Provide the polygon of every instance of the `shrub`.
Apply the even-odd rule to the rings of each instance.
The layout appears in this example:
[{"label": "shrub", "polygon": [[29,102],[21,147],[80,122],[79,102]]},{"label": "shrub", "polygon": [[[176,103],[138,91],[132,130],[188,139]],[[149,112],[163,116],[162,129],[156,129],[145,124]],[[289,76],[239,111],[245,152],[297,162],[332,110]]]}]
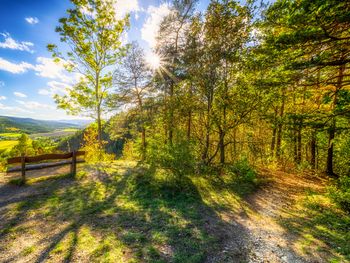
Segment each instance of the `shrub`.
[{"label": "shrub", "polygon": [[329,188],[329,195],[334,202],[341,208],[346,211],[350,213],[350,177],[348,176],[343,176],[338,179],[337,183]]},{"label": "shrub", "polygon": [[147,156],[147,161],[153,166],[162,168],[168,170],[178,179],[185,175],[188,175],[194,172],[195,163],[193,153],[193,149],[191,143],[184,141],[176,142],[171,145],[167,144],[159,144],[159,141],[155,140],[150,142],[148,149]]},{"label": "shrub", "polygon": [[251,183],[257,183],[257,173],[254,168],[250,165],[246,157],[235,162],[233,165],[229,166],[229,172],[233,172],[237,178],[238,180]]},{"label": "shrub", "polygon": [[92,126],[88,127],[90,128],[87,128],[84,134],[84,142],[83,150],[86,152],[85,157],[87,163],[94,164],[102,162],[106,162],[111,161],[114,159],[114,155],[106,153],[104,147],[106,143],[104,140],[101,144],[97,139],[97,131],[96,127]]}]

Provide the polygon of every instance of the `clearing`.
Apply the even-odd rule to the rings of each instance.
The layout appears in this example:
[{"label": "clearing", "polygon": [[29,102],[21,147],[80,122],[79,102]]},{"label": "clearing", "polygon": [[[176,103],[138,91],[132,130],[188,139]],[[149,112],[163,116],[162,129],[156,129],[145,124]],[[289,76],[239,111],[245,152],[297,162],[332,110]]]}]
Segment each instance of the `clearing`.
[{"label": "clearing", "polygon": [[[325,179],[265,170],[260,172],[264,183],[257,190],[249,183],[224,177],[196,176],[185,178],[175,187],[168,175],[138,166],[131,162],[115,162],[99,172],[93,172],[88,166],[80,167],[81,171],[75,179],[67,175],[46,177],[39,177],[41,172],[29,172],[29,186],[20,187],[2,182],[0,186],[0,262],[179,262],[348,262],[350,258],[350,217],[344,214],[325,200],[320,201],[323,197]],[[58,171],[52,170],[45,173],[67,173],[69,168],[64,166]]]}]

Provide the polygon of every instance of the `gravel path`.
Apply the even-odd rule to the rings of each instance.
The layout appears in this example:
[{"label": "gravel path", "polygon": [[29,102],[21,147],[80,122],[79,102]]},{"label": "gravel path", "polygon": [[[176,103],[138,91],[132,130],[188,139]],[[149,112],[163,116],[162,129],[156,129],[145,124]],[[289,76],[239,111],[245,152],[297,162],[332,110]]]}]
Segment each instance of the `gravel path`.
[{"label": "gravel path", "polygon": [[307,190],[322,191],[323,183],[320,179],[315,178],[311,179],[293,174],[288,174],[281,172],[277,172],[273,174],[265,171],[264,175],[268,178],[269,183],[247,199],[246,204],[254,213],[247,213],[242,210],[240,214],[222,213],[221,218],[230,224],[231,229],[225,229],[225,234],[223,248],[218,254],[208,258],[207,262],[249,262],[253,263],[278,262],[298,263],[307,262],[329,262],[324,259],[323,255],[316,251],[311,251],[307,256],[300,253],[295,246],[296,236],[289,232],[277,222],[292,209],[296,201],[304,197]]}]

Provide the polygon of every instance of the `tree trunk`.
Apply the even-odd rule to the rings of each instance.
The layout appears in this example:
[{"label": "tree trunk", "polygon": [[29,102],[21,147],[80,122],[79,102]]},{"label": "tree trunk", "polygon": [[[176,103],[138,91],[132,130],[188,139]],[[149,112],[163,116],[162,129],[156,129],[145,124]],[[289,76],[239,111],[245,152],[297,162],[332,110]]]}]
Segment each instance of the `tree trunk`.
[{"label": "tree trunk", "polygon": [[102,145],[102,129],[101,114],[101,110],[99,105],[97,108],[97,127],[98,137],[98,141],[100,145],[101,147]]},{"label": "tree trunk", "polygon": [[272,134],[271,143],[270,150],[273,157],[274,154],[275,147],[276,141],[276,134],[277,130],[275,126],[272,131]]},{"label": "tree trunk", "polygon": [[[333,118],[331,125],[329,129],[328,149],[327,154],[327,164],[326,171],[328,175],[332,176],[336,176],[333,169],[333,163],[334,145],[334,141],[336,129],[336,118],[335,116],[331,117]],[[339,65],[339,70],[336,88],[333,101],[333,111],[335,110],[338,103],[338,93],[342,87],[343,77],[344,75],[345,65],[341,65],[340,67]]]},{"label": "tree trunk", "polygon": [[302,155],[302,132],[301,134],[302,128],[302,122],[300,119],[299,122],[297,133],[297,163],[299,164],[301,163]]},{"label": "tree trunk", "polygon": [[312,169],[316,170],[316,149],[317,145],[316,138],[316,133],[315,129],[312,133],[310,146],[312,147],[310,147],[311,153],[311,162],[310,162]]},{"label": "tree trunk", "polygon": [[274,107],[274,115],[273,126],[274,124],[272,132],[271,144],[270,149],[272,156],[274,156],[275,147],[276,143],[276,133],[277,131],[276,120],[278,112],[277,111],[277,107]]},{"label": "tree trunk", "polygon": [[225,133],[224,131],[220,129],[219,134],[219,140],[220,156],[220,164],[224,164],[225,162],[225,140],[224,142]]},{"label": "tree trunk", "polygon": [[190,141],[191,137],[191,132],[192,118],[192,114],[191,109],[188,114],[187,127],[187,140]]},{"label": "tree trunk", "polygon": [[170,96],[169,114],[169,133],[168,142],[171,146],[173,143],[173,137],[174,119],[174,115],[173,102],[174,88],[174,84],[173,80],[171,80],[170,87],[169,98]]},{"label": "tree trunk", "polygon": [[333,176],[335,175],[333,169],[333,158],[334,146],[333,142],[335,137],[335,132],[336,122],[334,118],[331,126],[329,129],[328,147],[327,156],[327,162],[326,173],[331,176]]},{"label": "tree trunk", "polygon": [[205,164],[209,164],[209,156],[210,138],[210,126],[211,110],[212,98],[211,94],[208,94],[207,101],[207,114],[206,129],[205,144],[204,149],[202,155],[202,160]]},{"label": "tree trunk", "polygon": [[282,137],[283,123],[282,119],[284,115],[284,110],[285,102],[284,93],[282,99],[282,104],[280,110],[280,116],[277,128],[277,132],[276,147],[276,155],[279,159],[281,155],[281,147]]},{"label": "tree trunk", "polygon": [[146,132],[145,127],[142,127],[141,133],[141,137],[142,151],[142,155],[141,157],[143,162],[145,160],[146,154]]},{"label": "tree trunk", "polygon": [[234,128],[233,133],[233,153],[234,157],[233,155],[233,160],[237,160],[238,159],[237,156],[237,130],[238,129]]}]

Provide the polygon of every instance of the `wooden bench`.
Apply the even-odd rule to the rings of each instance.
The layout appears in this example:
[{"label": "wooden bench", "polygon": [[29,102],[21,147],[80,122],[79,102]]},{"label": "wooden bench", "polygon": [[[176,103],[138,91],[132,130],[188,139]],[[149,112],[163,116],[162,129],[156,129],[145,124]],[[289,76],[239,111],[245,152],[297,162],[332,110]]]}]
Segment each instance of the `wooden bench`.
[{"label": "wooden bench", "polygon": [[[77,160],[77,156],[84,156],[86,152],[82,151],[74,151],[69,153],[57,154],[47,154],[35,156],[27,156],[23,155],[19,157],[16,157],[7,159],[7,164],[10,165],[19,163],[22,165],[15,167],[11,167],[7,169],[7,173],[17,172],[21,171],[22,183],[25,183],[26,179],[26,171],[35,170],[53,167],[69,164],[71,164],[71,171],[72,175],[76,175],[76,164],[79,163],[84,162],[84,160]],[[47,161],[47,160],[66,160],[62,161],[56,162],[40,163],[38,162]],[[37,163],[30,165],[25,165],[28,163]],[[67,160],[64,159],[70,159],[72,160]]]}]

